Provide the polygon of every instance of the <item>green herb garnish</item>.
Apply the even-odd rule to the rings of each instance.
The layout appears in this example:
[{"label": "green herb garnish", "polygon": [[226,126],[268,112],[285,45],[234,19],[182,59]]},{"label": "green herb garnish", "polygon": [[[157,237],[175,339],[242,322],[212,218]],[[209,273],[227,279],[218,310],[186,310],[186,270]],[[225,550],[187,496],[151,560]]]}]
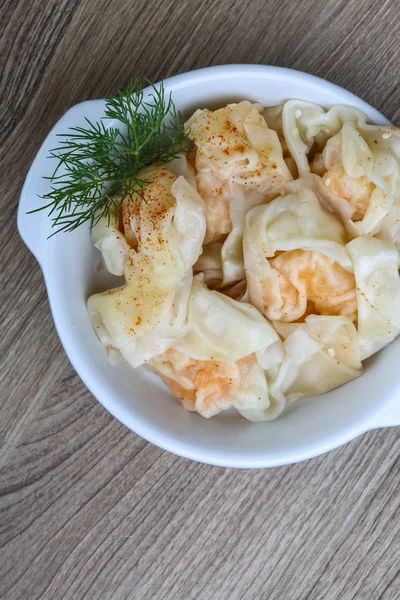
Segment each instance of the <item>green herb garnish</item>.
[{"label": "green herb garnish", "polygon": [[[89,220],[93,227],[104,215],[109,219],[114,215],[126,195],[142,194],[148,181],[140,175],[143,169],[154,164],[165,164],[190,148],[192,141],[185,135],[183,117],[176,108],[170,95],[165,97],[163,85],[157,86],[151,84],[152,92],[145,101],[140,79],[130,82],[126,90],[115,97],[106,99],[105,115],[100,122],[93,123],[86,118],[87,127],[73,127],[65,134],[58,134],[62,139],[60,146],[50,151],[50,157],[59,161],[52,177],[47,177],[51,182],[51,192],[41,197],[46,201],[45,205],[31,212],[49,209],[49,216],[53,215],[52,226],[57,228],[54,233],[73,230]],[[111,119],[118,121],[118,127],[105,125]],[[59,176],[60,168],[66,171]]]}]

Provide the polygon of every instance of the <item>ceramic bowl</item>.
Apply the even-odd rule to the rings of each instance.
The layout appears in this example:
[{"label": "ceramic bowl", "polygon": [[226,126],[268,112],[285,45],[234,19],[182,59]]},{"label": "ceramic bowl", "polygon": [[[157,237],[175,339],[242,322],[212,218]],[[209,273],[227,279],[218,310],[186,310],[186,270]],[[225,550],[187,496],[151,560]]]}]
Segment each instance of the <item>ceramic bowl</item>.
[{"label": "ceramic bowl", "polygon": [[[44,212],[27,215],[27,211],[40,205],[39,195],[46,193],[49,183],[43,177],[51,175],[55,165],[47,157],[50,149],[57,146],[56,134],[65,133],[70,126],[84,125],[85,116],[94,122],[103,116],[105,100],[95,100],[81,103],[71,108],[52,129],[39,151],[28,173],[21,195],[18,216],[18,228],[21,236],[41,266],[47,288],[50,306],[60,339],[73,366],[87,387],[109,412],[137,434],[160,447],[178,455],[206,463],[230,467],[270,467],[292,463],[317,456],[343,444],[372,428],[400,424],[400,374],[400,337],[368,362],[362,377],[323,396],[315,397],[298,404],[275,422],[254,424],[228,411],[208,420],[184,410],[158,377],[141,368],[134,370],[124,362],[112,367],[91,325],[86,308],[86,301],[89,295],[116,285],[115,278],[95,269],[101,257],[91,242],[88,227],[82,227],[72,233],[60,234],[48,239],[52,224]],[[290,98],[309,100],[327,107],[337,104],[352,105],[364,111],[373,123],[388,124],[387,119],[365,102],[346,90],[316,77],[289,69],[257,65],[231,65],[207,68],[179,75],[164,81],[165,90],[172,93],[176,106],[188,116],[198,107],[218,107],[244,98],[265,105],[277,105]]]}]

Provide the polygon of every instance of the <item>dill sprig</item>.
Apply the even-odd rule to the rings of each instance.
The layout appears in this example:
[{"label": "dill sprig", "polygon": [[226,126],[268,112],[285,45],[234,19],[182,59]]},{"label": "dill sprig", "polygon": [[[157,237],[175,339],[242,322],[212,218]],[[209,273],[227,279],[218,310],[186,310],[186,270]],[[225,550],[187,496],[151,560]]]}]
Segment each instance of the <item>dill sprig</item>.
[{"label": "dill sprig", "polygon": [[[149,83],[153,90],[145,101],[140,79],[128,83],[127,89],[106,100],[105,115],[100,122],[92,122],[86,117],[87,127],[71,127],[67,134],[58,134],[61,139],[60,146],[50,151],[50,157],[58,161],[52,176],[45,178],[51,180],[51,191],[40,197],[46,201],[45,205],[31,212],[49,209],[49,214],[52,218],[52,226],[56,228],[52,235],[61,231],[72,231],[87,221],[93,226],[105,215],[109,220],[115,214],[124,198],[136,194],[141,196],[148,182],[140,173],[150,165],[167,163],[190,148],[192,141],[185,135],[183,117],[176,108],[170,94],[166,97],[162,83],[158,86]],[[118,126],[111,125],[110,120],[118,121]]]}]

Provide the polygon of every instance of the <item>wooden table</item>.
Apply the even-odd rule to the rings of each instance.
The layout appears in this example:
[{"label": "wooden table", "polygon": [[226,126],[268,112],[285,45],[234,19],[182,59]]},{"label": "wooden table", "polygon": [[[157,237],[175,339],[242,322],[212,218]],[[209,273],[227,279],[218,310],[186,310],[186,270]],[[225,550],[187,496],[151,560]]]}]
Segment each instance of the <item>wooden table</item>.
[{"label": "wooden table", "polygon": [[15,226],[18,197],[27,169],[46,134],[68,107],[82,100],[112,94],[134,75],[145,75],[153,80],[195,68],[220,63],[263,63],[292,67],[320,75],[353,91],[382,111],[391,120],[400,125],[400,4],[394,0],[263,1],[93,0],[3,0],[1,7],[1,202],[1,372],[0,436],[1,440],[0,597],[6,599],[217,600],[387,600],[400,598],[399,553],[400,549],[399,428],[374,431],[327,455],[298,465],[268,470],[233,470],[200,465],[168,454],[142,440],[111,417],[79,381],[64,354],[53,325],[40,269],[18,236]]}]

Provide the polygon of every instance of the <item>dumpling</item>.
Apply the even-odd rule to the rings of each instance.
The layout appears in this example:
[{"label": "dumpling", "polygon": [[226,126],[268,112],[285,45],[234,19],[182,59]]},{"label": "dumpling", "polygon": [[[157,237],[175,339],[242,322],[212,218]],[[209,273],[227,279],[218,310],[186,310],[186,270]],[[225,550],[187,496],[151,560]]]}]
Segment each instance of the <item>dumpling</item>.
[{"label": "dumpling", "polygon": [[358,313],[358,330],[360,338],[361,354],[362,361],[367,358],[391,342],[400,332],[400,279],[398,270],[399,258],[399,253],[396,247],[392,244],[373,237],[359,237],[348,244],[347,249],[352,259],[357,287]]},{"label": "dumpling", "polygon": [[299,187],[298,192],[273,200],[270,204],[252,209],[247,215],[243,241],[249,301],[271,320],[289,322],[304,318],[307,314],[342,315],[355,319],[357,308],[355,283],[350,257],[345,248],[346,240],[344,229],[333,214],[328,212],[322,208],[317,197],[312,191]]},{"label": "dumpling", "polygon": [[[333,107],[328,111],[318,105],[311,102],[300,100],[289,100],[283,105],[282,114],[282,128],[287,147],[297,166],[300,175],[310,171],[309,154],[320,152],[324,147],[328,140],[340,131],[344,124],[350,122],[357,123],[360,119],[365,121],[365,114],[353,107],[337,105]],[[314,171],[319,172],[317,167]]]},{"label": "dumpling", "polygon": [[343,268],[339,263],[319,252],[299,249],[301,250],[283,252],[269,262],[272,270],[270,290],[266,285],[265,295],[266,313],[269,318],[285,321],[294,321],[303,317],[307,313],[312,313],[328,315],[345,315],[355,319],[357,310],[357,305],[354,275]]},{"label": "dumpling", "polygon": [[277,398],[283,395],[289,405],[300,400],[327,392],[358,377],[362,374],[362,368],[358,335],[355,326],[348,318],[340,316],[331,316],[309,315],[303,323],[274,323],[275,327],[284,341],[284,358],[276,378],[270,385],[270,394]]},{"label": "dumpling", "polygon": [[237,302],[217,292],[210,291],[204,286],[201,275],[194,278],[189,302],[187,335],[163,354],[150,361],[150,365],[164,380],[186,409],[195,410],[205,417],[210,417],[230,407],[235,407],[249,418],[261,416],[255,420],[266,420],[277,417],[285,405],[284,399],[279,403],[269,397],[267,379],[255,353],[259,351],[267,352],[268,348],[279,342],[279,337],[271,325],[250,305]]},{"label": "dumpling", "polygon": [[222,240],[221,251],[222,289],[244,281],[244,272],[242,238],[246,213],[252,208],[267,201],[276,195],[276,190],[284,181],[290,181],[292,177],[283,159],[281,146],[277,134],[267,126],[261,114],[262,106],[245,101],[238,104],[233,104],[213,112],[205,110],[196,112],[187,124],[188,131],[197,148],[196,161],[198,188],[205,201],[207,228],[205,244]]},{"label": "dumpling", "polygon": [[366,124],[365,119],[354,123],[345,123],[341,131],[326,143],[323,155],[326,170],[319,185],[319,190],[324,200],[340,217],[351,239],[361,235],[377,235],[398,245],[400,241],[400,130],[393,127],[379,127]]},{"label": "dumpling", "polygon": [[271,324],[261,315],[259,311],[248,303],[238,302],[218,292],[209,290],[204,284],[202,275],[198,275],[193,279],[188,308],[188,323],[185,337],[177,341],[173,348],[198,360],[220,360],[230,362],[236,362],[252,353],[267,347],[279,339]]},{"label": "dumpling", "polygon": [[284,400],[279,404],[269,397],[266,377],[254,354],[233,363],[213,360],[203,361],[193,359],[175,350],[171,349],[151,361],[151,366],[154,371],[161,376],[172,392],[180,401],[185,409],[191,411],[196,411],[204,417],[209,418],[229,408],[235,408],[250,420],[270,420],[277,417],[286,404]]},{"label": "dumpling", "polygon": [[[110,217],[104,216],[97,220],[91,231],[91,238],[96,248],[101,252],[104,264],[108,271],[117,276],[122,276],[124,272],[124,266],[131,249],[137,250],[140,236],[140,230],[143,213],[141,197],[135,194],[124,198],[118,209],[116,204],[111,211]],[[187,160],[187,155],[183,154],[168,163],[168,170],[172,175],[183,176],[196,190],[195,169]],[[145,177],[147,172],[151,172],[155,169],[143,172]]]},{"label": "dumpling", "polygon": [[186,312],[192,276],[189,272],[173,289],[163,290],[161,285],[149,283],[154,278],[154,274],[143,261],[142,266],[147,269],[149,280],[143,285],[135,279],[124,286],[91,296],[88,301],[88,311],[94,328],[101,342],[107,349],[112,357],[116,357],[117,351],[121,354],[132,367],[136,368],[152,357],[163,352],[172,345],[177,339],[185,334]]},{"label": "dumpling", "polygon": [[131,248],[124,264],[125,285],[119,288],[91,296],[88,301],[88,310],[97,334],[105,346],[119,350],[126,360],[134,367],[163,352],[186,333],[187,306],[192,280],[192,267],[200,255],[205,232],[204,203],[195,188],[182,176],[178,177],[165,167],[154,167],[143,173],[150,182],[143,191],[143,198],[134,199],[138,206],[138,250]]},{"label": "dumpling", "polygon": [[[206,209],[207,232],[205,242],[217,241],[232,231],[231,200],[242,186],[246,192],[256,190],[260,195],[256,202],[264,201],[262,196],[272,193],[279,184],[293,179],[283,158],[281,146],[276,132],[269,128],[261,114],[262,109],[261,105],[244,101],[237,104],[231,104],[215,111],[203,110],[196,111],[186,125],[188,134],[194,142],[197,148],[196,158],[197,182],[199,191],[205,201]],[[253,194],[253,206],[256,201]]]},{"label": "dumpling", "polygon": [[161,376],[172,392],[181,402],[185,410],[196,411],[208,418],[232,406],[232,395],[238,390],[241,380],[241,373],[239,364],[215,360],[202,361],[194,359],[187,355],[173,349],[169,349],[161,355],[154,358],[149,363],[152,369]]}]

